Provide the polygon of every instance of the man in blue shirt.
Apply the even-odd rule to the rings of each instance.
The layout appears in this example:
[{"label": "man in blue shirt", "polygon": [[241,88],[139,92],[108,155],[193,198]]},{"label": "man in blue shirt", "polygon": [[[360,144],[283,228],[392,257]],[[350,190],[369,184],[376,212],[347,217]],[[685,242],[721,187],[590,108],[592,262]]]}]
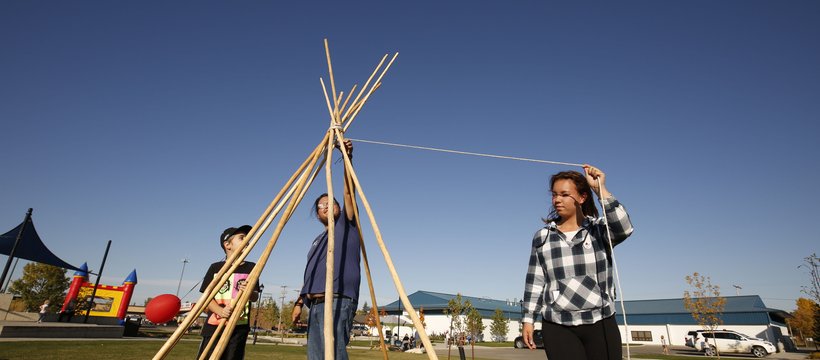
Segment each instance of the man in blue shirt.
[{"label": "man in blue shirt", "polygon": [[[309,308],[308,323],[308,359],[313,360],[324,359],[324,302],[332,299],[325,299],[326,269],[328,238],[328,223],[332,209],[334,224],[334,244],[333,319],[335,346],[335,360],[348,360],[346,347],[349,342],[353,319],[358,305],[358,296],[361,279],[360,262],[360,236],[353,210],[354,205],[350,187],[345,173],[344,199],[345,203],[343,210],[335,199],[331,202],[327,194],[320,195],[314,202],[313,211],[319,221],[325,226],[325,230],[315,238],[308,253],[303,286],[292,313],[294,323],[298,321],[302,311],[302,305],[306,304]],[[344,149],[352,160],[352,145],[349,139],[344,141]]]}]

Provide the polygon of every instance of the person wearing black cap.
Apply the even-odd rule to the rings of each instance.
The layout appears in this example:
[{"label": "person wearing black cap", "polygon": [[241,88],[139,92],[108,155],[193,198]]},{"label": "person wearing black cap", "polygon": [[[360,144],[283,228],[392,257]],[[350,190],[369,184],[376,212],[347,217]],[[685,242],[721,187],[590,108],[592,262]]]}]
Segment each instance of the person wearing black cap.
[{"label": "person wearing black cap", "polygon": [[[233,310],[232,301],[239,296],[239,291],[247,291],[247,279],[256,264],[252,262],[242,262],[220,289],[214,298],[208,305],[208,318],[201,332],[203,338],[199,349],[198,358],[204,350],[218,325],[221,319],[230,317]],[[257,283],[243,312],[234,329],[229,342],[220,359],[244,359],[245,345],[250,330],[249,319],[250,310],[249,304],[257,300],[259,291],[259,287]],[[228,258],[235,252],[241,251],[240,245],[252,227],[248,224],[238,227],[231,227],[225,230],[220,237],[219,243]],[[211,264],[202,282],[200,292],[205,292],[208,286],[225,263],[224,260]]]}]

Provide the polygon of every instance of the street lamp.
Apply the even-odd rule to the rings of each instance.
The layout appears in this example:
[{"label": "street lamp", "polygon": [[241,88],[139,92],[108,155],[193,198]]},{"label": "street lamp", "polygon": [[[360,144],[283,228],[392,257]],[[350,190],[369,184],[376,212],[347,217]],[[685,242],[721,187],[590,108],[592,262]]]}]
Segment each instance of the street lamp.
[{"label": "street lamp", "polygon": [[182,279],[184,274],[185,266],[190,261],[186,258],[184,258],[181,260],[183,264],[181,273],[177,288],[176,295],[178,297]]},{"label": "street lamp", "polygon": [[[257,335],[258,327],[257,327],[259,315],[259,302],[261,298],[261,296],[257,297],[256,306],[256,313],[254,317],[253,334],[253,343],[251,344],[255,345],[257,340]],[[262,293],[264,289],[264,285],[260,283],[259,286],[259,291],[260,295]]]},{"label": "street lamp", "polygon": [[278,329],[280,333],[281,339],[281,343],[284,343],[284,333],[282,329],[282,325],[284,309],[284,301],[287,291],[287,285],[282,285],[281,300],[280,312]]}]

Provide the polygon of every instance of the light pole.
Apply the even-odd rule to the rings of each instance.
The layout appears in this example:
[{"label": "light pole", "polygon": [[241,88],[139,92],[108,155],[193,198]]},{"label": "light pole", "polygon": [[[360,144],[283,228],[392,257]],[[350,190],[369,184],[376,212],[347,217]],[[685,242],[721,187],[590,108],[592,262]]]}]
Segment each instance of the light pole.
[{"label": "light pole", "polygon": [[287,291],[287,285],[282,285],[281,300],[280,313],[278,329],[280,332],[281,339],[281,343],[284,343],[284,332],[282,329],[282,324],[284,309],[284,301]]},{"label": "light pole", "polygon": [[[256,313],[254,317],[253,336],[253,343],[251,344],[255,345],[257,340],[258,322],[260,306],[259,308],[259,302],[261,298],[261,296],[257,298],[256,305]],[[264,289],[264,285],[260,283],[259,286],[259,293],[262,293]]]},{"label": "light pole", "polygon": [[177,288],[176,295],[178,297],[182,279],[184,274],[185,266],[189,261],[187,258],[184,258],[181,260],[183,264],[181,273]]}]

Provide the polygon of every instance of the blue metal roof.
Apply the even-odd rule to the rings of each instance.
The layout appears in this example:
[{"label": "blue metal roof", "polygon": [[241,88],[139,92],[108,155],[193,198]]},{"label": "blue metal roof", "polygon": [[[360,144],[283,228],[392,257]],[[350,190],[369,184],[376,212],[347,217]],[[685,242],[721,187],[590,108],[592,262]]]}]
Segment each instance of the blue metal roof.
[{"label": "blue metal roof", "polygon": [[[684,303],[682,298],[674,299],[638,300],[628,300],[623,302],[626,309],[627,314],[654,314],[665,313],[669,314],[680,313],[684,313],[689,314],[690,312],[685,309]],[[767,308],[760,297],[756,295],[748,295],[746,296],[728,296],[723,298],[726,300],[724,313],[731,312],[764,312],[779,311],[776,309],[771,309]],[[620,305],[618,302],[618,310],[620,310]]]},{"label": "blue metal roof", "polygon": [[[638,325],[661,324],[688,324],[697,325],[690,312],[684,308],[683,298],[670,299],[634,300],[624,302],[628,323]],[[745,296],[725,296],[725,307],[721,317],[726,324],[744,325],[778,323],[784,323],[786,317],[791,316],[786,312],[782,310],[767,308],[760,297],[755,294]],[[501,309],[509,319],[521,320],[521,313],[520,304],[506,301],[466,296],[462,295],[463,300],[469,300],[482,316],[491,317],[496,309]],[[424,307],[425,313],[440,313],[448,307],[448,302],[457,295],[426,291],[418,291],[407,296],[414,308]],[[401,301],[397,300],[380,308],[391,314],[397,314],[402,310]],[[617,320],[620,325],[624,322],[621,313],[620,302],[616,303]]]},{"label": "blue metal roof", "polygon": [[[448,302],[457,296],[456,294],[450,294],[426,291],[417,291],[407,296],[414,308],[424,308],[425,313],[439,313],[448,308]],[[487,317],[491,317],[496,309],[500,309],[508,317],[515,319],[521,319],[521,310],[519,304],[505,301],[486,298],[481,298],[461,295],[464,301],[469,300],[482,316]],[[380,307],[380,309],[384,309],[387,313],[394,314],[398,313],[402,306],[399,299],[389,304]]]}]

